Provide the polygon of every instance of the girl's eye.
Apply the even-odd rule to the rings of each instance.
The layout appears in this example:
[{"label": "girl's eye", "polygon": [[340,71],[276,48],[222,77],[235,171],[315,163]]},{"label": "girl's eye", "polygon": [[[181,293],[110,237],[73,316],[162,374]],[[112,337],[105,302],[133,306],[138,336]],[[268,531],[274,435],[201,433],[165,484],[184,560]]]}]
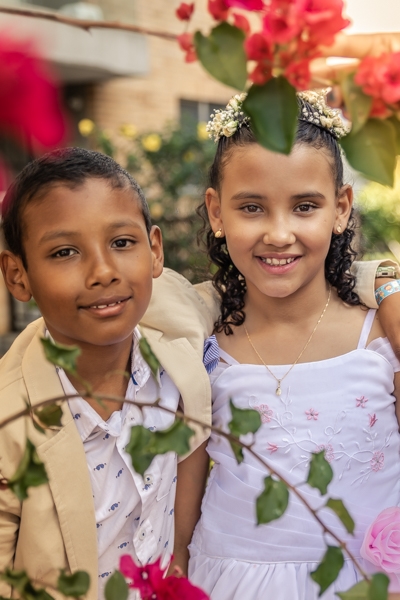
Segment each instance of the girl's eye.
[{"label": "girl's eye", "polygon": [[244,212],[251,213],[255,213],[260,211],[261,209],[259,206],[255,205],[248,205],[243,207]]},{"label": "girl's eye", "polygon": [[116,240],[112,243],[112,247],[117,248],[125,248],[129,247],[134,244],[134,241],[130,239],[122,238],[124,239],[120,239]]},{"label": "girl's eye", "polygon": [[317,208],[316,205],[315,205],[311,203],[303,203],[295,208],[295,211],[305,213],[310,212],[314,209]]},{"label": "girl's eye", "polygon": [[77,254],[77,251],[71,248],[64,248],[54,253],[52,256],[58,258],[62,258],[69,257],[75,254]]}]

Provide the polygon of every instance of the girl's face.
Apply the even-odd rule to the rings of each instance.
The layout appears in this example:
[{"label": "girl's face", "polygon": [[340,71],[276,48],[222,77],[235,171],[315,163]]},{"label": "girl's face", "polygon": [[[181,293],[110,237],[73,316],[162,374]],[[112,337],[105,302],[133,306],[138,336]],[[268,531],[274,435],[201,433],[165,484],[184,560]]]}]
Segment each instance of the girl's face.
[{"label": "girl's face", "polygon": [[318,150],[306,145],[296,145],[289,156],[270,152],[255,143],[234,149],[224,169],[220,192],[209,188],[206,193],[206,202],[211,226],[214,232],[221,228],[232,261],[246,279],[248,295],[254,291],[272,297],[287,297],[316,280],[325,281],[324,264],[330,245],[331,235],[340,223],[343,232],[346,227],[352,204],[352,189],[345,185],[336,197],[330,158],[324,150]]}]

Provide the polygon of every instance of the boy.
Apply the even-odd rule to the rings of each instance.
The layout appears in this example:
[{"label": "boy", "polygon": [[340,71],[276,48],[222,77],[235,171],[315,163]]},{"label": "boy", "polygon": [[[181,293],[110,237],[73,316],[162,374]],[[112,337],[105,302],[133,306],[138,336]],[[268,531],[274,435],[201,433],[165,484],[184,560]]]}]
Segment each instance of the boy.
[{"label": "boy", "polygon": [[[181,394],[186,413],[208,423],[210,404],[208,378],[201,366],[199,348],[211,325],[206,318],[191,325],[200,298],[177,276],[171,276],[175,306],[170,297],[166,302],[169,330],[173,334],[175,314],[181,324],[188,322],[187,336],[192,338],[193,346],[186,339],[162,338],[160,330],[143,329],[166,372],[161,370],[159,392],[137,347],[140,334],[136,327],[149,305],[153,280],[162,273],[163,256],[160,229],[151,225],[147,204],[137,182],[108,156],[73,147],[43,157],[24,168],[3,201],[3,230],[7,249],[1,254],[1,266],[8,289],[18,301],[36,300],[43,317],[23,331],[0,363],[0,422],[23,408],[27,399],[32,407],[44,400],[83,391],[79,380],[46,362],[39,338],[47,336],[62,344],[79,346],[78,372],[97,392],[152,404],[159,394],[162,406],[176,411]],[[142,565],[160,558],[166,566],[173,548],[173,512],[176,481],[176,456],[172,453],[156,457],[143,478],[136,474],[123,447],[129,442],[130,426],[142,423],[151,430],[171,426],[174,416],[156,407],[142,412],[132,405],[106,400],[100,405],[92,399],[73,398],[63,403],[62,427],[50,427],[44,435],[35,430],[30,418],[17,419],[0,431],[0,478],[11,478],[22,458],[27,436],[33,443],[50,479],[48,484],[28,489],[29,497],[22,504],[10,490],[0,490],[0,572],[9,567],[25,570],[38,585],[54,584],[62,567],[68,571],[86,570],[92,579],[88,599],[96,599],[124,553],[132,554]],[[0,583],[0,595],[9,595],[10,589]],[[195,446],[206,438],[199,429]],[[195,366],[200,376],[194,380],[191,369]],[[124,371],[133,374],[127,385]]]}]

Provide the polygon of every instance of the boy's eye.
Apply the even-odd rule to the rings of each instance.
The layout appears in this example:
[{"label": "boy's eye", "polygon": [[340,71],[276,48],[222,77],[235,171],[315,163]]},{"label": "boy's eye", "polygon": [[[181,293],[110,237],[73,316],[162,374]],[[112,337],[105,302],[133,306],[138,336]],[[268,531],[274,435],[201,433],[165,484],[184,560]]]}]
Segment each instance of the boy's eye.
[{"label": "boy's eye", "polygon": [[307,213],[305,212],[310,212],[314,209],[317,208],[316,205],[315,205],[311,203],[302,203],[302,204],[296,207],[295,210],[295,211],[300,212]]},{"label": "boy's eye", "polygon": [[56,258],[62,257],[60,258],[69,257],[77,253],[77,251],[71,248],[64,248],[60,250],[59,250],[52,255],[54,257],[58,257]]},{"label": "boy's eye", "polygon": [[134,244],[134,241],[130,239],[122,238],[124,239],[120,239],[116,240],[112,243],[112,247],[119,248],[125,248],[129,247]]}]

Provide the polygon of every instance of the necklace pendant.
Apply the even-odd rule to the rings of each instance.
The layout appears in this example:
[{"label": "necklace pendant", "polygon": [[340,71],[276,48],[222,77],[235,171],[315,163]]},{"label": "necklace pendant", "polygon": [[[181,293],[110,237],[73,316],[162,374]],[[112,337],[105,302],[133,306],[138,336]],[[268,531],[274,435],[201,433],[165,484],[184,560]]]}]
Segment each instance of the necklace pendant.
[{"label": "necklace pendant", "polygon": [[277,396],[281,396],[282,393],[280,383],[279,383],[277,388],[276,389],[276,394]]}]

